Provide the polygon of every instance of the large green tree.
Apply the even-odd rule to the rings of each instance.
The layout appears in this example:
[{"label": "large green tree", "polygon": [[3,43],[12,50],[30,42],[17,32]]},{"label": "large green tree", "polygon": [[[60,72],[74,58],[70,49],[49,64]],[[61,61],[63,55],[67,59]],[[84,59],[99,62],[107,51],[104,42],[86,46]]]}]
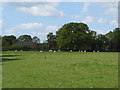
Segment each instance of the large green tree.
[{"label": "large green tree", "polygon": [[36,43],[40,43],[40,39],[36,36],[35,35],[32,39],[32,42]]},{"label": "large green tree", "polygon": [[17,40],[21,42],[32,42],[32,39],[30,35],[22,35],[20,36],[19,36]]},{"label": "large green tree", "polygon": [[106,34],[107,37],[109,42],[108,47],[109,50],[112,51],[110,50],[115,51],[120,51],[120,28],[115,28],[112,33],[112,31],[111,31]]},{"label": "large green tree", "polygon": [[87,40],[89,42],[87,42],[89,45],[89,50],[98,50],[96,39],[97,39],[97,33],[98,32],[94,31],[91,30],[89,34],[89,36]]},{"label": "large green tree", "polygon": [[113,46],[116,51],[120,50],[120,28],[115,28],[113,32]]},{"label": "large green tree", "polygon": [[99,50],[107,50],[108,41],[108,37],[107,39],[106,35],[100,34],[98,34],[96,39],[96,43],[97,45]]},{"label": "large green tree", "polygon": [[49,49],[56,50],[57,48],[57,42],[56,35],[53,35],[53,33],[51,31],[48,35],[47,33],[47,40]]},{"label": "large green tree", "polygon": [[106,36],[108,39],[108,43],[109,43],[107,47],[108,50],[113,50],[113,44],[114,46],[113,40],[114,36],[112,31],[109,31],[106,35]]},{"label": "large green tree", "polygon": [[89,41],[90,32],[89,28],[86,24],[82,23],[70,23],[63,25],[57,32],[57,43],[59,47],[59,49],[66,50],[71,50],[69,49],[76,50],[83,49],[87,49]]},{"label": "large green tree", "polygon": [[2,38],[2,42],[3,48],[5,46],[9,46],[14,44],[16,41],[16,37],[13,35],[9,35],[11,36],[3,36]]}]

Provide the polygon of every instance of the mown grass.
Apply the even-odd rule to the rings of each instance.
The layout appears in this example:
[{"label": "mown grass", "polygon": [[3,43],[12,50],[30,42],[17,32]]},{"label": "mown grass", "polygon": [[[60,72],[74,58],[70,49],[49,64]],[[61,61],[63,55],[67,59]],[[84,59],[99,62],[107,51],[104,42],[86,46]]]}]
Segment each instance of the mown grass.
[{"label": "mown grass", "polygon": [[[0,90],[2,89],[2,58],[0,58]],[[2,52],[0,50],[0,56],[2,56]]]},{"label": "mown grass", "polygon": [[6,51],[8,52],[3,52],[4,57],[3,58],[3,88],[117,88],[118,86],[118,53],[106,52],[98,52],[100,53],[94,52],[86,52],[81,53],[77,52],[42,52],[42,53],[35,51],[27,51],[19,52],[21,51],[16,52],[12,51]]},{"label": "mown grass", "polygon": [[0,62],[0,90],[2,89],[2,62]]}]

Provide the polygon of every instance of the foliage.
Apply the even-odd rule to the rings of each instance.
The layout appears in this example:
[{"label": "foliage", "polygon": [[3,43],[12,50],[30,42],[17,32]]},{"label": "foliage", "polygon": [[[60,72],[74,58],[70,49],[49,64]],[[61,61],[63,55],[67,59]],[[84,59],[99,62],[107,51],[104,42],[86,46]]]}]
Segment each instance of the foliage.
[{"label": "foliage", "polygon": [[29,35],[21,35],[20,38],[19,36],[17,40],[23,42],[31,42],[32,40],[31,36]]},{"label": "foliage", "polygon": [[58,39],[57,40],[58,46],[60,49],[67,50],[72,50],[70,49],[75,50],[84,49],[84,46],[85,48],[88,44],[86,43],[89,41],[87,41],[89,34],[90,31],[88,26],[86,24],[82,23],[70,23],[63,25],[63,27],[62,27],[58,30],[57,35]]},{"label": "foliage", "polygon": [[36,36],[35,35],[32,39],[32,42],[36,43],[40,43],[40,39]]},{"label": "foliage", "polygon": [[116,28],[112,31],[111,31],[106,34],[96,34],[98,33],[93,30],[90,30],[87,24],[81,23],[76,23],[73,22],[65,24],[57,31],[55,36],[52,32],[50,32],[47,34],[47,38],[46,42],[40,43],[40,39],[36,36],[32,37],[29,35],[22,35],[17,38],[13,35],[8,36],[4,36],[0,37],[2,41],[2,48],[3,52],[5,50],[24,50],[41,50],[45,51],[52,50],[61,50],[65,51],[72,50],[76,51],[81,50],[94,51],[92,50],[109,51],[120,51],[120,28]]},{"label": "foliage", "polygon": [[54,33],[51,33],[47,34],[47,40],[49,49],[56,50],[57,48],[57,39],[55,35],[52,34]]},{"label": "foliage", "polygon": [[12,35],[8,36],[3,36],[2,39],[2,45],[4,46],[8,46],[14,44],[16,41],[16,37]]}]

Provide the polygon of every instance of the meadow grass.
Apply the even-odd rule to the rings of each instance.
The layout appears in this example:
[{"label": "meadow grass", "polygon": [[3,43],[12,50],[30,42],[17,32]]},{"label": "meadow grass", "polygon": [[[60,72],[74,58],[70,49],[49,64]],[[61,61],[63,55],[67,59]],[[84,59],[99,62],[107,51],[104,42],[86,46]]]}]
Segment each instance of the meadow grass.
[{"label": "meadow grass", "polygon": [[3,72],[3,88],[117,88],[118,86],[118,53],[110,52],[81,52],[54,52],[43,52],[41,53],[37,51],[20,51],[16,52],[12,51],[6,51],[8,52],[3,52],[3,62],[2,68]]},{"label": "meadow grass", "polygon": [[2,62],[0,62],[0,90],[2,89]]},{"label": "meadow grass", "polygon": [[[0,58],[0,90],[2,89],[2,58]],[[0,56],[2,56],[2,52],[0,50]]]}]

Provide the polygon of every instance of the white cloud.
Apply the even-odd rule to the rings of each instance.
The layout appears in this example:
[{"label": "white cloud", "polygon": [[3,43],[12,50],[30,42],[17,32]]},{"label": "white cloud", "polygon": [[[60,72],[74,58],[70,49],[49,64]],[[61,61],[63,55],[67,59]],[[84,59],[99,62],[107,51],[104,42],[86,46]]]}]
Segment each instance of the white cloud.
[{"label": "white cloud", "polygon": [[64,16],[64,12],[60,10],[59,11],[56,7],[60,4],[58,3],[41,3],[35,4],[37,3],[29,4],[28,2],[28,5],[24,4],[26,5],[22,4],[17,6],[19,6],[18,9],[19,10],[23,12],[28,13],[34,16]]},{"label": "white cloud", "polygon": [[26,34],[33,36],[37,36],[42,40],[40,41],[44,41],[46,39],[46,35],[50,32],[53,32],[55,34],[56,31],[58,27],[54,25],[45,25],[41,23],[25,23],[23,24],[19,24],[13,27],[6,29],[4,33],[6,35],[12,35],[21,36],[19,35],[23,34],[21,35]]},{"label": "white cloud", "polygon": [[0,29],[2,29],[3,22],[4,21],[0,20]]},{"label": "white cloud", "polygon": [[31,33],[35,36],[44,36],[48,34],[49,33],[39,32],[33,32]]},{"label": "white cloud", "polygon": [[118,2],[111,2],[113,3],[107,2],[109,3],[99,3],[100,7],[101,5],[103,9],[103,13],[107,15],[110,15],[117,16],[118,10]]},{"label": "white cloud", "polygon": [[100,18],[96,21],[101,24],[107,23],[107,20],[106,19],[101,17],[102,18]]},{"label": "white cloud", "polygon": [[104,30],[94,30],[98,33],[96,34],[106,34],[106,31]]},{"label": "white cloud", "polygon": [[0,7],[0,11],[4,10],[3,9],[3,7]]},{"label": "white cloud", "polygon": [[6,29],[5,32],[6,35],[14,35],[14,34],[18,35],[22,32],[25,33],[29,32],[33,30],[37,30],[43,26],[43,24],[41,23],[26,23],[24,24],[19,24],[13,27]]},{"label": "white cloud", "polygon": [[49,30],[52,31],[50,30],[54,31],[52,30],[56,31],[58,27],[54,25],[50,25],[46,27],[46,30]]},{"label": "white cloud", "polygon": [[0,20],[0,35],[2,35],[2,30],[3,22],[4,21]]},{"label": "white cloud", "polygon": [[87,23],[92,23],[94,19],[95,18],[91,16],[87,16],[86,18],[82,20],[82,22]]},{"label": "white cloud", "polygon": [[109,21],[109,23],[111,26],[118,27],[118,21],[116,20],[111,20],[113,21]]},{"label": "white cloud", "polygon": [[94,30],[98,33],[96,34],[106,34],[111,30],[105,31],[107,30]]},{"label": "white cloud", "polygon": [[118,9],[116,8],[111,7],[110,9],[109,7],[109,9],[105,11],[105,14],[109,15],[110,14],[114,15],[115,13],[117,16]]},{"label": "white cloud", "polygon": [[5,31],[6,35],[14,35],[15,34],[15,30],[11,28],[10,29],[6,29]]},{"label": "white cloud", "polygon": [[20,24],[15,27],[15,28],[26,29],[28,30],[29,29],[41,28],[43,25],[42,23],[29,23],[25,24]]},{"label": "white cloud", "polygon": [[82,12],[87,12],[89,8],[90,4],[91,3],[85,2],[83,7]]},{"label": "white cloud", "polygon": [[[4,0],[4,2],[119,2],[119,0]],[[3,0],[2,1],[3,3]]]},{"label": "white cloud", "polygon": [[7,4],[18,7],[31,7],[41,5],[45,5],[58,6],[59,4],[59,2],[8,2],[5,4]]},{"label": "white cloud", "polygon": [[73,19],[77,19],[78,20],[82,18],[78,15],[76,15],[72,16]]}]

